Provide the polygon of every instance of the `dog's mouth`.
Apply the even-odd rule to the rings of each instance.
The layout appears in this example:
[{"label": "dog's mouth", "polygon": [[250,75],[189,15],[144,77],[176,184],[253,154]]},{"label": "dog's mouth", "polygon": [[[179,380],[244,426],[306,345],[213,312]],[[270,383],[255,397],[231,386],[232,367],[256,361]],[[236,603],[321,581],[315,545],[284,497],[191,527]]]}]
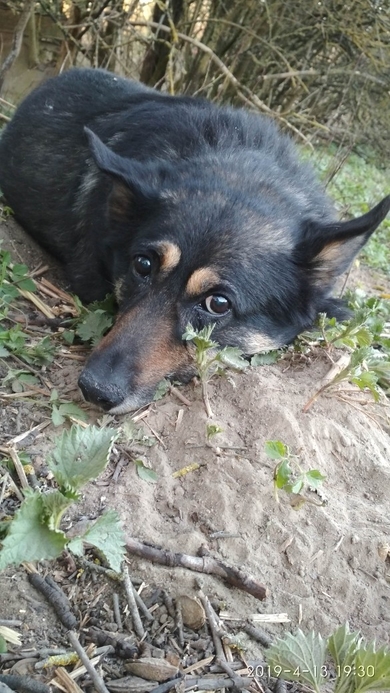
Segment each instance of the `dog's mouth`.
[{"label": "dog's mouth", "polygon": [[151,403],[152,402],[159,383],[164,377],[168,380],[177,380],[183,383],[189,382],[196,374],[196,369],[190,364],[174,373],[168,373],[149,384],[129,386],[125,391],[121,386],[96,377],[94,374],[94,369],[89,369],[88,363],[79,378],[78,384],[85,400],[110,414],[123,414],[133,411]]}]

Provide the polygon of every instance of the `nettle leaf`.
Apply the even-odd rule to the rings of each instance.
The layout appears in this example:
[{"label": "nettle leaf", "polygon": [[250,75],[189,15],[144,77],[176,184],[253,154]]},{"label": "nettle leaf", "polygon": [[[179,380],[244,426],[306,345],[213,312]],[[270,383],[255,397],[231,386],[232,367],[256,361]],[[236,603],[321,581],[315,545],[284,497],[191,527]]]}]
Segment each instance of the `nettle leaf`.
[{"label": "nettle leaf", "polygon": [[45,524],[46,514],[42,495],[37,492],[30,492],[14,516],[0,552],[0,570],[11,564],[19,564],[25,561],[32,561],[55,558],[60,555],[66,544],[66,535],[62,532],[51,529]]},{"label": "nettle leaf", "polygon": [[267,365],[271,365],[277,361],[282,356],[282,352],[277,350],[273,350],[275,351],[271,351],[264,353],[260,353],[256,354],[252,357],[250,362],[252,367],[262,366]]},{"label": "nettle leaf", "polygon": [[74,502],[75,498],[66,496],[56,489],[55,491],[49,491],[42,495],[43,511],[43,515],[45,519],[45,522],[50,529],[58,530],[64,511]]},{"label": "nettle leaf", "polygon": [[211,339],[211,335],[214,329],[215,324],[209,325],[198,331],[193,328],[191,324],[188,324],[184,333],[182,339],[186,341],[193,341],[196,346],[202,351],[210,349],[217,348],[218,344]]},{"label": "nettle leaf", "polygon": [[48,465],[54,476],[61,490],[70,489],[76,491],[89,481],[98,477],[107,465],[113,443],[118,434],[116,430],[108,428],[100,429],[91,425],[84,429],[80,426],[73,425],[69,431],[64,431],[58,441],[56,447],[49,458]]},{"label": "nettle leaf", "polygon": [[312,631],[306,635],[299,629],[295,635],[288,633],[284,639],[279,639],[271,646],[267,652],[267,659],[273,674],[289,681],[297,681],[306,685],[312,688],[318,693],[323,682],[322,672],[325,660],[326,642],[321,636]]},{"label": "nettle leaf", "polygon": [[96,345],[107,331],[113,325],[113,318],[110,314],[109,316],[104,310],[98,309],[93,312],[89,313],[80,325],[76,328],[76,334],[84,341],[91,341],[93,345]]},{"label": "nettle leaf", "polygon": [[355,693],[361,693],[368,691],[386,691],[390,690],[390,651],[384,645],[377,651],[375,651],[375,643],[371,643],[365,647],[359,649],[356,654],[355,661],[356,670],[355,683]]},{"label": "nettle leaf", "polygon": [[87,543],[96,547],[104,556],[111,568],[117,572],[121,572],[121,565],[124,559],[125,553],[125,539],[118,514],[115,511],[111,510],[105,513],[85,532],[83,536],[69,542],[68,549],[77,555],[82,555],[83,549],[83,543]]},{"label": "nettle leaf", "polygon": [[153,398],[153,401],[157,401],[161,399],[166,395],[169,390],[170,386],[170,382],[166,379],[164,379],[159,382]]},{"label": "nettle leaf", "polygon": [[287,487],[291,478],[292,470],[288,460],[285,459],[280,463],[276,466],[274,474],[274,483],[277,488],[282,489]]},{"label": "nettle leaf", "polygon": [[141,459],[136,459],[135,462],[137,473],[140,478],[150,483],[156,483],[158,480],[158,476],[156,472],[152,469],[146,466]]},{"label": "nettle leaf", "polygon": [[233,368],[237,370],[244,370],[248,368],[249,364],[247,360],[243,358],[242,353],[243,353],[239,348],[235,347],[226,347],[220,351],[218,355],[218,359],[227,366]]},{"label": "nettle leaf", "polygon": [[289,456],[289,449],[285,444],[280,441],[267,441],[265,444],[265,454],[272,459],[283,459]]},{"label": "nettle leaf", "polygon": [[52,412],[52,416],[51,416],[53,425],[56,426],[62,425],[66,419],[73,417],[78,419],[82,421],[88,421],[88,416],[86,412],[82,410],[79,406],[71,402],[65,402],[58,405],[53,405]]},{"label": "nettle leaf", "polygon": [[335,663],[338,674],[335,689],[335,693],[347,693],[353,686],[353,677],[344,675],[344,668],[353,666],[355,658],[355,654],[361,643],[361,637],[359,632],[350,632],[348,622],[335,631],[328,639],[327,647]]},{"label": "nettle leaf", "polygon": [[2,345],[0,343],[0,357],[5,358],[9,357],[10,356],[10,352]]}]

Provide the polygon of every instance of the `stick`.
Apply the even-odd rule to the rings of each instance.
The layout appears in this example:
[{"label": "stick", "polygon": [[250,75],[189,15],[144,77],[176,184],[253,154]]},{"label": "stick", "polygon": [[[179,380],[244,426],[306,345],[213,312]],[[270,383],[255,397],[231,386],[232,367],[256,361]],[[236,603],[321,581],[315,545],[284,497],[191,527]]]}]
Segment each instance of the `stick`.
[{"label": "stick", "polygon": [[94,686],[99,693],[109,693],[108,689],[107,689],[101,676],[97,673],[95,669],[91,664],[90,660],[85,651],[82,647],[79,642],[78,637],[75,631],[69,630],[68,635],[69,641],[76,652],[80,660],[86,669],[91,679]]},{"label": "stick", "polygon": [[0,68],[0,91],[3,85],[5,75],[19,55],[22,45],[23,37],[25,29],[31,14],[33,11],[35,4],[35,0],[26,0],[19,17],[14,33],[12,43],[12,47],[10,52]]},{"label": "stick", "polygon": [[199,596],[206,613],[215,648],[216,654],[219,662],[222,666],[221,662],[226,660],[223,648],[221,639],[218,632],[218,625],[215,613],[211,605],[209,600],[205,594],[200,590]]},{"label": "stick", "polygon": [[172,385],[170,385],[169,389],[170,393],[174,395],[184,404],[189,407],[191,406],[191,402],[181,393],[179,389]]},{"label": "stick", "polygon": [[15,447],[11,446],[9,448],[9,454],[14,464],[22,489],[30,488],[25,471]]},{"label": "stick", "polygon": [[137,635],[141,639],[143,639],[145,635],[145,632],[141,621],[136,602],[135,595],[135,591],[132,583],[130,577],[128,570],[128,566],[124,564],[123,575],[123,581],[132,620],[134,629]]},{"label": "stick", "polygon": [[236,587],[248,593],[261,600],[265,599],[267,595],[267,588],[256,580],[251,576],[234,567],[229,566],[218,560],[208,556],[198,557],[174,552],[147,545],[132,537],[128,537],[126,543],[126,547],[129,553],[162,565],[170,567],[183,567],[193,571],[217,576],[223,578],[227,583]]}]

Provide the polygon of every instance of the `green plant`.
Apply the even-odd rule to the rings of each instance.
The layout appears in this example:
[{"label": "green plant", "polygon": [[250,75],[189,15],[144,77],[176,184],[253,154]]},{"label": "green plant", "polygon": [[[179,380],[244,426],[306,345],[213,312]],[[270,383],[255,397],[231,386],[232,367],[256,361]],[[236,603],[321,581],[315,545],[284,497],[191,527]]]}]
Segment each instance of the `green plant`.
[{"label": "green plant", "polygon": [[56,389],[52,389],[50,397],[49,404],[51,407],[51,419],[54,426],[62,425],[67,420],[77,419],[86,422],[88,419],[88,414],[72,402],[61,400]]},{"label": "green plant", "polygon": [[330,352],[334,349],[344,349],[349,355],[349,359],[342,361],[340,369],[335,369],[334,375],[326,380],[305,406],[305,412],[322,392],[345,380],[353,383],[363,390],[368,389],[376,402],[379,399],[381,392],[390,393],[390,301],[373,297],[368,298],[363,292],[357,291],[349,296],[349,304],[355,313],[350,320],[339,323],[334,318],[329,319],[323,314],[319,316],[318,329],[310,333],[305,333],[296,340],[296,348],[303,351],[318,346],[325,348]]},{"label": "green plant", "polygon": [[282,490],[289,494],[293,494],[294,498],[292,504],[294,508],[302,507],[300,506],[310,499],[302,494],[305,490],[311,489],[316,491],[319,489],[326,477],[318,469],[311,469],[304,471],[298,462],[298,457],[292,454],[288,446],[281,442],[273,440],[265,442],[265,453],[270,459],[278,461],[274,471],[274,488],[276,500],[279,501],[278,495],[278,491]]},{"label": "green plant", "polygon": [[221,373],[224,367],[229,367],[239,370],[243,370],[247,368],[249,364],[243,357],[241,351],[235,347],[225,347],[221,349],[218,344],[211,339],[211,337],[215,324],[205,327],[199,331],[195,330],[191,325],[188,325],[182,339],[188,341],[192,341],[194,345],[194,358],[198,374],[201,381],[203,398],[207,414],[211,419],[213,416],[208,396],[207,387],[208,383],[215,374]]},{"label": "green plant", "polygon": [[99,429],[92,426],[85,428],[73,425],[70,430],[63,432],[48,460],[48,465],[58,485],[58,489],[46,492],[28,489],[25,493],[25,499],[11,521],[2,523],[2,531],[7,530],[0,552],[0,570],[11,564],[17,564],[27,561],[56,558],[65,548],[78,555],[82,555],[84,543],[92,544],[103,554],[109,564],[114,570],[119,571],[123,557],[123,535],[119,525],[119,518],[114,511],[107,511],[80,536],[69,538],[60,528],[61,520],[65,511],[75,502],[80,501],[80,490],[87,482],[96,478],[106,467],[117,431],[107,428]]},{"label": "green plant", "polygon": [[[316,693],[320,693],[323,685],[329,686],[329,678],[333,681],[333,693],[368,693],[368,691],[390,691],[390,651],[384,646],[377,649],[374,643],[366,643],[358,632],[351,632],[346,624],[336,630],[326,642],[318,633],[310,632],[307,636],[299,629],[295,635],[289,633],[283,638],[279,638],[269,649],[266,656],[271,675],[290,681],[301,683]],[[332,660],[332,667],[328,666],[326,660],[328,654]]]}]

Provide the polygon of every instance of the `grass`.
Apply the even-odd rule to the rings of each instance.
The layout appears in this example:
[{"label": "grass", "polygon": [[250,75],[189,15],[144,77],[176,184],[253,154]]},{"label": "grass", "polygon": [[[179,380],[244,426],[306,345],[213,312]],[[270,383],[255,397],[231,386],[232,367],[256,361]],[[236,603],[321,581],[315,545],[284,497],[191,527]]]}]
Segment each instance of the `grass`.
[{"label": "grass", "polygon": [[[337,158],[334,149],[318,149],[312,158],[314,165],[320,176],[325,182],[332,177],[327,188],[330,195],[343,215],[350,217],[362,215],[383,198],[390,193],[390,170],[381,168],[359,156],[351,153],[333,177],[331,176],[337,166]],[[375,233],[362,251],[360,257],[365,263],[374,268],[390,274],[390,218],[387,218]]]}]

